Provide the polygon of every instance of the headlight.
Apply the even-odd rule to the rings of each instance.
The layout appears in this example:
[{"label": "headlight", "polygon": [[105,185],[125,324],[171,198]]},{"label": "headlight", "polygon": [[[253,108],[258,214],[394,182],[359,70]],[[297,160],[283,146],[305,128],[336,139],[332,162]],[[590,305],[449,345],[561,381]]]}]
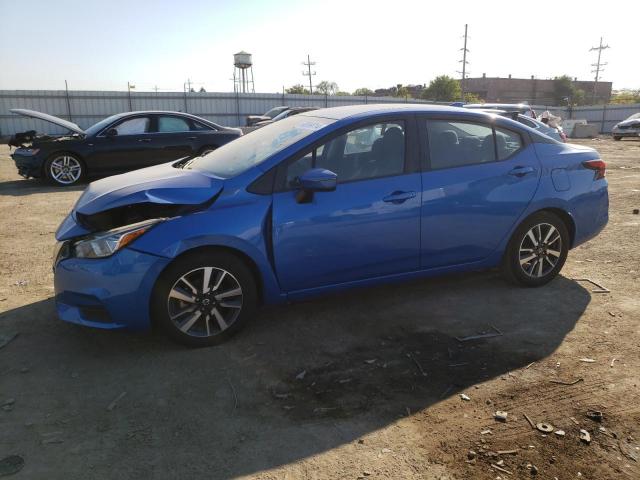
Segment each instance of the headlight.
[{"label": "headlight", "polygon": [[71,255],[80,258],[99,258],[108,257],[132,242],[150,229],[156,224],[165,219],[152,219],[92,235],[75,242],[72,247]]}]

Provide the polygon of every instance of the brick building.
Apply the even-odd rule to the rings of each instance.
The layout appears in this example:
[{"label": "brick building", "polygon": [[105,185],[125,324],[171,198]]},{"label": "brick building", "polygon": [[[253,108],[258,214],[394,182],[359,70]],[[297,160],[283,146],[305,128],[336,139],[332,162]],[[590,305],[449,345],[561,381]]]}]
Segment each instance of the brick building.
[{"label": "brick building", "polygon": [[[465,82],[465,91],[477,95],[488,103],[513,103],[526,102],[539,105],[555,105],[554,79],[535,79],[533,76],[529,79],[491,77],[484,76],[477,78],[467,78]],[[603,82],[599,81],[597,85],[596,103],[608,103],[610,99],[612,90],[612,82]],[[584,90],[586,98],[591,103],[594,85],[594,81],[579,81],[575,79],[573,83],[575,87]]]}]

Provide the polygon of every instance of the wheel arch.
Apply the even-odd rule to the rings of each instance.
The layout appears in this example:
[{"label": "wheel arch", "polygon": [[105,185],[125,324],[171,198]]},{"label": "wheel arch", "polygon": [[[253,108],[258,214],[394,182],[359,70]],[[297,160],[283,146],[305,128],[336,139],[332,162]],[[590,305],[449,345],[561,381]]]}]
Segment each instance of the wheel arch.
[{"label": "wheel arch", "polygon": [[574,219],[569,212],[562,208],[554,207],[543,207],[531,212],[525,217],[524,217],[514,226],[509,238],[508,245],[518,228],[531,217],[542,212],[549,212],[559,217],[565,225],[568,231],[570,239],[569,248],[572,248],[574,244],[576,232],[576,227]]}]

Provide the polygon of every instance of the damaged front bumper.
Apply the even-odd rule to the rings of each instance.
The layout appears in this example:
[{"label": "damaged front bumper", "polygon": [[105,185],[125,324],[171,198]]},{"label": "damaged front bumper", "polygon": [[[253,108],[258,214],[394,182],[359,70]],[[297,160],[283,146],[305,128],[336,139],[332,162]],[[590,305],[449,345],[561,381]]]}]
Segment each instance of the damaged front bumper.
[{"label": "damaged front bumper", "polygon": [[65,321],[86,326],[105,329],[147,330],[151,325],[151,320],[149,300],[155,283],[159,275],[170,261],[170,259],[136,251],[125,247],[110,257],[95,259],[69,258],[59,261],[55,267],[54,283],[56,308],[59,318]]},{"label": "damaged front bumper", "polygon": [[34,178],[38,178],[42,176],[43,168],[43,159],[37,154],[32,154],[24,149],[17,149],[11,156],[17,168],[20,175],[26,178],[32,177]]}]

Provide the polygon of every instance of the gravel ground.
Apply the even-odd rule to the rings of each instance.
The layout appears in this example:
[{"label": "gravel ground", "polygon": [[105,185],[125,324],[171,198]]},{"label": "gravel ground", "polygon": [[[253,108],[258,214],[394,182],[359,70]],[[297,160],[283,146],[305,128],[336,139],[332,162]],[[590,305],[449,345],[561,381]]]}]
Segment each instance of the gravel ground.
[{"label": "gravel ground", "polygon": [[[601,236],[572,251],[561,276],[541,289],[522,289],[506,285],[496,272],[476,273],[364,290],[263,311],[247,329],[229,343],[213,349],[187,350],[158,335],[96,331],[59,322],[54,314],[51,262],[53,233],[83,188],[63,189],[19,178],[4,146],[0,149],[0,337],[18,336],[0,350],[0,458],[20,454],[25,465],[14,479],[188,478],[331,479],[339,478],[470,479],[521,478],[576,479],[640,478],[639,326],[640,314],[640,216],[631,212],[640,206],[640,141],[614,142],[605,138],[579,142],[596,147],[608,164],[612,217]],[[532,430],[524,414],[535,423],[546,422],[566,432],[564,437]],[[503,335],[461,343],[454,338],[491,331],[495,328]],[[611,293],[593,293],[594,285],[572,279],[587,277],[605,286]],[[600,423],[586,417],[589,409],[604,412]],[[590,445],[578,440],[581,427],[591,433]],[[506,423],[493,420],[496,409],[508,412]]]}]

